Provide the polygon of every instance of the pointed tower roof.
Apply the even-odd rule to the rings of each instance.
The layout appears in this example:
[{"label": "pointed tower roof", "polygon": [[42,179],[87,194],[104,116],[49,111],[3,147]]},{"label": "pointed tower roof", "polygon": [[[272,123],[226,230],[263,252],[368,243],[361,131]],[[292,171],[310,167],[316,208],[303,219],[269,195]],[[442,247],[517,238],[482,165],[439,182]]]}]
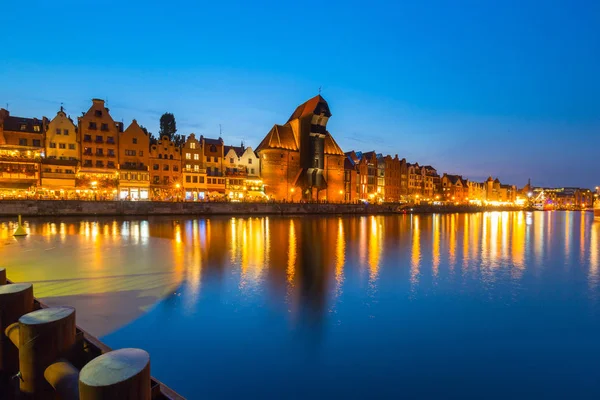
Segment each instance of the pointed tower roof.
[{"label": "pointed tower roof", "polygon": [[331,117],[331,113],[329,107],[326,101],[321,95],[317,95],[304,103],[298,106],[294,112],[289,118],[288,122],[292,120],[296,119],[312,114],[320,115],[323,114],[327,117]]}]

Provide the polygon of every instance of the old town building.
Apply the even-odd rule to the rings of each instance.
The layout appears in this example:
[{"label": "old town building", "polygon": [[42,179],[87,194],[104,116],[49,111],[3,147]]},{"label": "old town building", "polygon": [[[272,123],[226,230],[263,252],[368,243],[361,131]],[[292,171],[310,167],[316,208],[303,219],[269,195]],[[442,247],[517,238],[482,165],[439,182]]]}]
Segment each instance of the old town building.
[{"label": "old town building", "polygon": [[120,199],[143,200],[149,199],[150,186],[149,161],[149,148],[150,140],[149,136],[138,124],[134,119],[131,124],[119,136],[119,160],[118,193]]},{"label": "old town building", "polygon": [[383,198],[379,196],[383,188],[378,188],[378,159],[377,155],[374,151],[366,152],[358,152],[352,151],[344,154],[354,163],[357,174],[357,191],[359,198],[365,201],[383,201]]},{"label": "old town building", "polygon": [[44,151],[44,135],[47,129],[48,121],[45,117],[41,119],[17,117],[13,116],[6,109],[0,109],[0,198],[8,198],[25,197],[35,192],[36,186],[40,184],[40,164]]},{"label": "old town building", "polygon": [[75,188],[76,184],[76,178],[79,167],[80,151],[77,129],[73,121],[64,111],[63,106],[57,113],[57,114],[49,123],[47,128],[44,142],[45,144],[45,157],[42,161],[41,170],[41,187],[39,191],[44,198],[59,198],[63,199],[76,198]]},{"label": "old town building", "polygon": [[221,198],[225,193],[225,176],[223,164],[224,152],[225,146],[222,138],[216,139],[212,139],[201,136],[201,141],[203,149],[203,153],[205,158],[205,163],[207,179],[207,190],[209,198]]},{"label": "old town building", "polygon": [[194,201],[204,200],[207,188],[206,181],[206,171],[204,159],[204,153],[201,141],[197,139],[193,132],[187,138],[182,150],[182,183],[184,190],[185,200]]},{"label": "old town building", "polygon": [[275,125],[266,136],[257,148],[257,153],[261,159],[262,169],[262,176],[267,194],[276,200],[297,201],[301,199],[311,201],[325,200],[332,201],[344,201],[344,154],[326,128],[328,120],[332,115],[325,99],[318,95],[297,107],[285,125]]},{"label": "old town building", "polygon": [[103,99],[92,99],[92,107],[78,119],[78,132],[80,139],[81,159],[77,186],[85,188],[91,188],[94,192],[94,198],[106,198],[113,197],[117,190],[118,180],[118,141],[119,133],[123,131],[123,124],[113,120]]},{"label": "old town building", "polygon": [[150,176],[151,198],[155,200],[182,200],[181,171],[181,149],[176,146],[167,136],[163,136],[157,143],[150,146],[150,156],[149,160],[150,170]]},{"label": "old town building", "polygon": [[403,166],[406,168],[406,160],[404,159],[400,160],[397,154],[393,157],[389,155],[383,157],[382,162],[384,164],[385,178],[385,187],[384,191],[385,195],[385,201],[390,202],[399,202],[401,199],[401,178]]},{"label": "old town building", "polygon": [[225,154],[223,164],[225,170],[226,188],[226,194],[231,200],[251,199],[262,199],[264,196],[264,190],[262,182],[260,178],[260,159],[250,147],[245,147],[243,142],[241,146],[225,146]]},{"label": "old town building", "polygon": [[448,202],[461,203],[467,200],[468,194],[468,184],[466,179],[459,175],[453,175],[444,173],[441,179],[442,191],[442,200]]},{"label": "old town building", "polygon": [[355,203],[360,200],[359,191],[358,176],[357,167],[353,159],[348,154],[344,161],[344,201],[348,203]]}]

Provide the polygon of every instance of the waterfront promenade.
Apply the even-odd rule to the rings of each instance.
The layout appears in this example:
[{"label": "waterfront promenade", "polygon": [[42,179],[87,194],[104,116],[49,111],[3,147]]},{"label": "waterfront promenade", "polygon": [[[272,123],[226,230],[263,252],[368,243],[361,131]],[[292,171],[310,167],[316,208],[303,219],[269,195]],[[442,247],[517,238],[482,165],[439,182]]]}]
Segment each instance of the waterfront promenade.
[{"label": "waterfront promenade", "polygon": [[374,204],[307,203],[239,202],[171,202],[91,201],[64,200],[6,200],[0,202],[0,217],[30,216],[137,216],[160,215],[313,215],[326,215],[345,214],[362,215],[400,213],[438,213],[461,212],[502,211],[514,211],[522,208],[507,206],[503,207],[454,205],[439,206],[427,205],[410,205],[394,203]]}]

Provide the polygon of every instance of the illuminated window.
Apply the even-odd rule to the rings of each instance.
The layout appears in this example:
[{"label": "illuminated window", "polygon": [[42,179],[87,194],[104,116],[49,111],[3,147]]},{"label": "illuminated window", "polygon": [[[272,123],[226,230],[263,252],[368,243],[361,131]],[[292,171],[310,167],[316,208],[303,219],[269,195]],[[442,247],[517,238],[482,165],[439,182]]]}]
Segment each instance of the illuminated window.
[{"label": "illuminated window", "polygon": [[198,165],[194,165],[194,171],[197,172],[199,171],[199,166]]},{"label": "illuminated window", "polygon": [[186,153],[185,156],[186,159],[191,159],[191,153]]},{"label": "illuminated window", "polygon": [[34,125],[34,131],[36,132],[40,132],[40,126],[38,125]]},{"label": "illuminated window", "polygon": [[196,148],[196,144],[195,142],[191,142],[190,145],[190,149],[194,149]]},{"label": "illuminated window", "polygon": [[194,160],[199,160],[199,154],[194,154]]}]

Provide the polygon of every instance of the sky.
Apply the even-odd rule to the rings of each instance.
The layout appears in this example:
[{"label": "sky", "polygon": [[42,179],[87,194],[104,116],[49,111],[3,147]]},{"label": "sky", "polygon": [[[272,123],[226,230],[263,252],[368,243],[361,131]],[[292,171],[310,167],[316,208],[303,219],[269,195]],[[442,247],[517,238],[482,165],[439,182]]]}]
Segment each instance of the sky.
[{"label": "sky", "polygon": [[473,1],[334,1],[312,2],[272,1],[116,1],[88,2],[64,0],[60,2],[12,0],[2,5],[0,19],[3,35],[0,63],[0,107],[8,108],[13,116],[53,118],[62,103],[73,119],[89,108],[92,98],[105,98],[114,119],[129,124],[133,118],[156,134],[162,112],[175,114],[179,133],[218,137],[220,131],[227,144],[257,146],[273,125],[285,123],[296,106],[321,92],[333,112],[327,127],[343,150],[377,151],[436,167],[438,171],[459,174],[479,181],[491,175],[521,188],[530,177],[534,185],[594,187],[600,184],[600,1],[477,0]]}]

